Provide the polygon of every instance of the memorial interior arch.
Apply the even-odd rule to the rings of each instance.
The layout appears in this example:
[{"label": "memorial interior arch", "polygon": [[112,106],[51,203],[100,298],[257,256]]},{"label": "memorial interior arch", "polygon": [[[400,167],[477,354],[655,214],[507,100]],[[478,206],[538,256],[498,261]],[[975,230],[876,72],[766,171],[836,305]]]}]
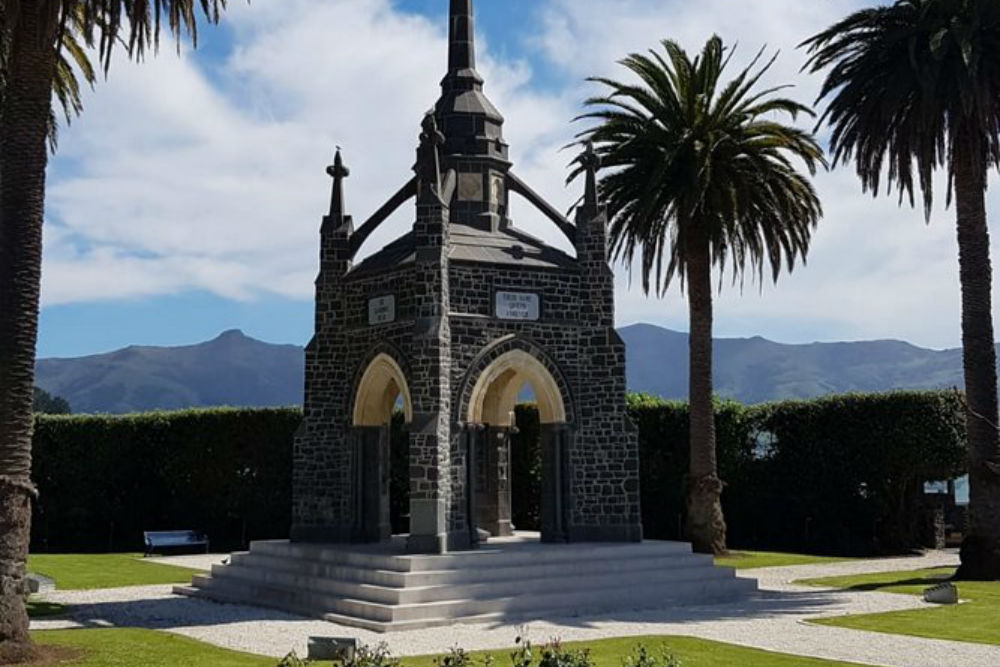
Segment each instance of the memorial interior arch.
[{"label": "memorial interior arch", "polygon": [[[412,402],[405,375],[397,362],[388,354],[380,353],[370,362],[359,381],[353,404],[353,463],[356,490],[354,499],[355,539],[364,542],[380,542],[390,539],[393,532],[392,507],[395,500],[406,502],[406,498],[392,498],[393,460],[401,458],[392,449],[406,443],[393,442],[392,422],[396,411],[401,410],[406,425],[412,422]],[[408,469],[405,450],[401,459],[404,467]],[[402,528],[395,532],[407,532]]]},{"label": "memorial interior arch", "polygon": [[530,447],[536,445],[521,438],[515,420],[515,409],[524,392],[531,390],[537,405],[540,425],[538,445],[541,457],[540,529],[543,541],[566,541],[566,516],[568,483],[566,458],[571,435],[566,397],[562,388],[548,368],[536,357],[524,350],[515,349],[498,356],[479,375],[471,391],[465,413],[469,468],[468,486],[472,490],[470,512],[476,527],[497,537],[513,534],[512,513],[512,447]]}]

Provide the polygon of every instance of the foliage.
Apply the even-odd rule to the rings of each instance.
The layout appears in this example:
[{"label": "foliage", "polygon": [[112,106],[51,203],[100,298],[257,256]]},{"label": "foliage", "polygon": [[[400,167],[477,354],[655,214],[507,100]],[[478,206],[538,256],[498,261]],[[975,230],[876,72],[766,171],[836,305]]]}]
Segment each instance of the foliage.
[{"label": "foliage", "polygon": [[[1000,615],[1000,582],[957,582],[962,604],[875,614],[855,615],[813,620],[817,623],[866,631],[898,634],[944,640],[1000,645],[1000,626],[995,622]],[[805,582],[814,585],[868,591],[882,591],[915,595],[921,595],[924,589],[940,582],[954,573],[954,568],[938,568],[929,570],[869,574],[809,580]]]},{"label": "foliage", "polygon": [[564,646],[560,639],[554,639],[539,649],[540,656],[537,667],[593,667],[594,664],[590,656],[590,650],[584,647],[571,649]]},{"label": "foliage", "polygon": [[464,649],[456,645],[450,649],[449,653],[435,658],[434,663],[437,667],[472,667],[475,663],[471,655]]},{"label": "foliage", "polygon": [[925,214],[929,220],[933,204],[933,172],[940,167],[948,168],[947,195],[950,203],[955,183],[956,154],[977,150],[984,164],[1000,167],[1000,67],[996,54],[1000,48],[1000,4],[992,0],[896,0],[890,4],[857,11],[805,42],[810,52],[808,67],[813,73],[830,69],[820,94],[830,103],[820,119],[832,128],[831,147],[835,164],[854,161],[864,188],[878,195],[881,189],[897,190],[913,204],[917,187],[922,191]]},{"label": "foliage", "polygon": [[218,409],[120,416],[37,417],[34,439],[33,475],[40,492],[33,520],[33,551],[141,551],[143,530],[196,529],[207,532],[215,548],[241,547],[250,539],[287,537],[290,523],[292,439],[302,414],[296,409]]},{"label": "foliage", "polygon": [[521,632],[515,640],[515,648],[510,655],[510,660],[512,667],[531,667],[534,658],[533,647],[531,641],[527,636],[524,627]]},{"label": "foliage", "polygon": [[300,658],[294,650],[289,653],[278,663],[277,667],[306,667],[312,663],[309,660]]},{"label": "foliage", "polygon": [[621,662],[622,667],[681,667],[681,663],[668,649],[666,645],[661,647],[659,659],[653,656],[644,644],[638,644],[633,650],[631,654],[623,658]]},{"label": "foliage", "polygon": [[34,404],[33,409],[36,414],[49,414],[64,415],[72,413],[70,405],[64,398],[58,396],[54,396],[35,386],[34,393]]},{"label": "foliage", "polygon": [[[713,263],[725,270],[728,262],[736,280],[748,269],[762,279],[766,264],[775,280],[786,262],[790,270],[806,253],[812,231],[822,213],[819,199],[809,180],[796,170],[791,159],[800,160],[812,174],[826,161],[813,135],[777,121],[779,117],[813,113],[808,107],[776,94],[781,88],[756,89],[775,59],[757,68],[761,54],[726,84],[722,80],[732,55],[715,35],[693,59],[675,41],[663,40],[664,56],[652,49],[647,55],[633,53],[621,62],[639,82],[624,83],[601,77],[589,79],[610,89],[606,95],[586,100],[593,110],[579,117],[598,123],[580,134],[581,142],[592,142],[606,172],[601,178],[600,193],[610,215],[610,233],[615,254],[630,266],[636,254],[640,255],[644,290],[664,293],[675,277],[685,280],[693,235],[708,239]],[[584,170],[582,157],[572,179]]]},{"label": "foliage", "polygon": [[41,554],[31,553],[28,558],[28,571],[53,579],[58,590],[87,590],[175,583],[179,584],[190,583],[192,576],[199,573],[197,570],[147,561],[139,554]]},{"label": "foliage", "polygon": [[[959,398],[949,392],[900,392],[888,394],[852,395],[752,406],[717,400],[715,410],[720,475],[728,481],[723,497],[733,543],[745,548],[853,555],[906,550],[919,545],[917,520],[923,481],[954,477],[964,472],[964,422]],[[292,440],[301,412],[290,410],[212,410],[110,417],[104,416],[38,417],[35,439],[35,477],[42,491],[34,523],[35,551],[140,550],[142,529],[205,529],[217,547],[239,546],[248,539],[287,537],[289,525]],[[678,539],[684,505],[682,491],[688,458],[687,404],[630,394],[629,412],[639,431],[643,522],[647,538]],[[524,404],[517,409],[518,434],[512,446],[512,477],[515,525],[524,529],[538,526],[541,476],[537,408]],[[393,434],[393,496],[393,524],[405,525],[407,465],[402,446],[407,438],[399,422]]]},{"label": "foliage", "polygon": [[360,644],[357,648],[353,658],[347,660],[334,662],[335,667],[399,667],[401,663],[399,659],[392,656],[388,646],[385,641],[373,647],[368,645]]}]

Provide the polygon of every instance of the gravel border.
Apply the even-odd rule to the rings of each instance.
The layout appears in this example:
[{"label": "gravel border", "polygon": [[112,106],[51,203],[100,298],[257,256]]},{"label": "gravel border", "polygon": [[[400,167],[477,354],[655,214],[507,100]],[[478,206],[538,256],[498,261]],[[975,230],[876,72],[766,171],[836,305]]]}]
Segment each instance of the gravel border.
[{"label": "gravel border", "polygon": [[[645,635],[685,635],[791,654],[894,667],[924,667],[929,664],[962,667],[1000,666],[1000,647],[995,646],[874,633],[807,623],[809,619],[929,607],[919,597],[887,593],[846,591],[802,586],[792,583],[797,579],[926,568],[958,564],[955,553],[931,552],[921,557],[869,560],[744,570],[739,575],[758,578],[762,592],[741,602],[707,606],[624,612],[536,621],[526,624],[528,635],[538,642],[558,637],[566,641]],[[58,591],[43,595],[46,600],[75,606],[69,618],[34,621],[33,629],[122,626],[165,630],[227,648],[278,657],[293,649],[305,656],[308,636],[353,636],[366,643],[386,642],[397,655],[437,654],[457,644],[467,649],[510,649],[523,624],[514,621],[416,630],[383,635],[270,610],[237,605],[226,605],[172,595],[170,585],[87,591]]]}]

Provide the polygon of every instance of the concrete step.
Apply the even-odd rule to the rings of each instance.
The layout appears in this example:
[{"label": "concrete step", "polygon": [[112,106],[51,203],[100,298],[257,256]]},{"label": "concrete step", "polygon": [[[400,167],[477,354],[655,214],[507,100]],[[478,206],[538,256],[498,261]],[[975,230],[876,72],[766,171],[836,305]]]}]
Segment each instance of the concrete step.
[{"label": "concrete step", "polygon": [[627,573],[641,571],[712,566],[712,559],[709,555],[688,553],[675,554],[656,554],[630,558],[614,558],[610,557],[581,559],[566,562],[502,565],[486,568],[431,570],[412,572],[371,569],[366,567],[331,564],[317,560],[284,558],[256,553],[234,555],[231,560],[232,566],[292,574],[300,576],[392,587],[426,586],[522,580],[526,578],[544,578],[565,576],[586,577],[611,573]]},{"label": "concrete step", "polygon": [[333,597],[313,592],[254,582],[197,577],[192,587],[176,587],[174,592],[221,601],[272,607],[308,616],[320,616],[332,621],[382,632],[450,624],[458,621],[471,622],[500,618],[509,619],[531,618],[560,613],[573,615],[610,610],[631,610],[679,604],[707,604],[740,598],[756,590],[756,581],[727,577],[646,585],[641,588],[613,586],[595,588],[588,583],[584,590],[527,594],[484,599],[464,599],[425,603],[390,605]]},{"label": "concrete step", "polygon": [[341,547],[292,543],[285,541],[262,541],[251,543],[250,553],[322,562],[330,564],[362,567],[381,570],[404,572],[434,571],[504,566],[511,567],[528,564],[577,562],[583,560],[609,558],[629,558],[640,556],[691,554],[691,548],[689,543],[651,541],[632,544],[602,543],[581,543],[561,545],[522,544],[493,546],[488,544],[476,550],[436,555],[401,555],[382,552],[373,546],[370,551],[360,548],[353,550]]},{"label": "concrete step", "polygon": [[177,586],[176,593],[219,601],[268,607],[382,632],[455,623],[529,618],[707,603],[740,598],[756,590],[756,581],[736,578],[732,569],[714,567],[710,557],[692,553],[689,544],[663,542],[555,545],[517,538],[500,540],[476,551],[424,556],[403,554],[401,543],[374,547],[351,545],[328,546],[293,544],[278,541],[253,543],[250,552],[234,554],[229,565],[213,567],[211,576],[197,575],[190,586]]},{"label": "concrete step", "polygon": [[640,587],[648,585],[661,585],[673,582],[733,578],[733,571],[725,568],[716,568],[697,561],[686,566],[659,568],[614,569],[582,575],[571,571],[552,573],[547,571],[540,573],[533,568],[522,568],[521,578],[496,580],[490,578],[491,572],[483,573],[483,579],[470,579],[476,573],[463,573],[467,580],[460,583],[450,582],[401,586],[386,586],[298,574],[293,572],[236,565],[212,567],[212,577],[216,579],[232,578],[292,589],[300,589],[384,604],[411,604],[454,599],[482,599],[533,593],[540,590],[546,593],[577,590],[583,580],[588,587]]}]

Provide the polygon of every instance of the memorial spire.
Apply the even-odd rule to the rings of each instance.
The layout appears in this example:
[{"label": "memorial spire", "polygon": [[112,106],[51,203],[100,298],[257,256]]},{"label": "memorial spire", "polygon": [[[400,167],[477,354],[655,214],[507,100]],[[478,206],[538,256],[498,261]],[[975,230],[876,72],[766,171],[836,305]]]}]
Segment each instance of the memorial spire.
[{"label": "memorial spire", "polygon": [[476,68],[475,23],[473,5],[473,0],[450,0],[449,35],[449,52],[448,73],[443,83],[444,90],[460,90],[481,89],[483,81]]}]

